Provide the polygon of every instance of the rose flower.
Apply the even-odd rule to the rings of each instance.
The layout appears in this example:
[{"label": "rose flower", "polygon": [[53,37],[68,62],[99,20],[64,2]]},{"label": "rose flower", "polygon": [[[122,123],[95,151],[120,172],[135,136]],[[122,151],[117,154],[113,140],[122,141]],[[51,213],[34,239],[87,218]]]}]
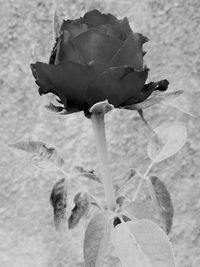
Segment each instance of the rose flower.
[{"label": "rose flower", "polygon": [[50,57],[49,64],[38,62],[30,65],[38,87],[40,95],[50,93],[52,93],[58,97],[58,102],[64,106],[57,107],[58,111],[65,110],[65,114],[83,110],[87,112],[92,105],[98,102],[106,100],[116,108],[141,102],[148,98],[154,90],[159,90],[163,91],[167,89],[168,84],[167,80],[145,84],[148,74],[149,69],[143,65],[143,57],[145,53],[142,48],[143,44],[148,41],[148,38],[139,33],[135,33],[131,30],[127,18],[119,20],[111,14],[103,14],[96,10],[91,10],[79,19],[73,20],[64,20],[60,28],[60,32]]}]

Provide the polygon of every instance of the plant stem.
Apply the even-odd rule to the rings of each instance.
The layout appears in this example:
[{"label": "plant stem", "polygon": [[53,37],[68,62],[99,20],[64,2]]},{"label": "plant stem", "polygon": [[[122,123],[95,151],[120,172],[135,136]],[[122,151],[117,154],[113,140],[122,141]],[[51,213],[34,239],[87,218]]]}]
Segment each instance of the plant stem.
[{"label": "plant stem", "polygon": [[152,167],[154,163],[155,162],[151,162],[144,174],[145,175],[140,175],[140,179],[141,179],[138,186],[137,186],[133,199],[132,197],[132,201],[135,201],[139,193],[142,186],[144,180],[149,178],[147,176]]},{"label": "plant stem", "polygon": [[112,179],[108,163],[107,149],[105,131],[104,114],[100,113],[98,114],[92,114],[91,118],[95,137],[96,141],[96,146],[99,159],[100,169],[102,177],[102,181],[104,188],[105,195],[107,203],[108,209],[113,210],[115,209],[116,204],[115,199],[114,188]]}]

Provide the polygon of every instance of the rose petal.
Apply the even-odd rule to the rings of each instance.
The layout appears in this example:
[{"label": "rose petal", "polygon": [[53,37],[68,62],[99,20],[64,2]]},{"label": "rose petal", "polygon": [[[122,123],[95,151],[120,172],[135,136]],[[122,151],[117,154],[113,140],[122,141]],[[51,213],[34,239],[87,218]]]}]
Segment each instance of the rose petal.
[{"label": "rose petal", "polygon": [[107,67],[107,65],[99,62],[95,60],[90,62],[87,64],[87,65],[93,68],[94,72],[99,74],[103,72]]},{"label": "rose petal", "polygon": [[119,67],[125,65],[127,65],[139,70],[141,70],[143,67],[143,58],[142,45],[146,39],[143,38],[146,38],[142,35],[137,33],[132,33],[124,43],[122,47],[118,50],[111,60],[109,64],[109,67]]},{"label": "rose petal", "polygon": [[76,48],[71,46],[73,45],[69,43],[69,47],[66,49],[61,49],[66,51],[65,52],[61,51],[60,53],[60,46],[62,42],[62,46],[63,48],[63,44],[67,44],[68,43],[70,39],[69,38],[70,36],[74,38],[75,37],[84,32],[88,30],[88,28],[86,24],[80,24],[81,20],[82,19],[77,19],[79,20],[64,20],[61,26],[60,33],[60,37],[58,38],[57,39],[53,49],[49,60],[49,64],[57,64],[61,62],[63,57],[64,57],[63,53],[67,54],[66,56],[66,60],[76,62],[83,62],[82,58],[78,51],[76,51]]},{"label": "rose petal", "polygon": [[63,61],[70,61],[80,63],[84,63],[84,60],[82,56],[74,44],[71,42],[69,32],[65,30],[61,36],[60,37],[57,44],[57,49],[56,56],[54,64],[56,65]]},{"label": "rose petal", "polygon": [[123,34],[121,38],[121,40],[126,40],[128,37],[129,36],[133,33],[130,27],[128,19],[125,17],[124,19],[120,20],[119,27],[120,25],[121,31]]},{"label": "rose petal", "polygon": [[122,46],[123,42],[117,39],[101,33],[96,30],[92,29],[88,31],[81,34],[77,37],[72,40],[72,42],[79,51],[84,58],[85,59],[85,63],[88,63],[95,60],[101,63],[108,63],[112,57],[119,49]]},{"label": "rose petal", "polygon": [[[30,65],[32,73],[35,79],[37,84],[43,88],[44,88],[44,94],[51,92],[53,87],[54,87],[51,82],[52,81],[49,81],[48,77],[44,75],[43,74],[42,72],[38,72],[36,66],[36,64],[32,64]],[[39,93],[41,94],[40,90]]]},{"label": "rose petal", "polygon": [[65,53],[63,47],[67,45],[69,40],[69,34],[68,32],[64,32],[58,39],[57,44],[55,48],[56,52],[55,50],[55,59],[54,63],[55,65],[59,64],[62,60],[64,60],[65,57]]},{"label": "rose petal", "polygon": [[[127,106],[125,105],[130,105],[142,102],[146,99],[151,95],[153,91],[158,90],[163,91],[167,90],[169,83],[167,79],[156,82],[151,82],[147,84],[146,83],[140,92],[138,99],[132,98],[129,99],[122,105]],[[137,103],[136,101],[137,99]]]},{"label": "rose petal", "polygon": [[46,93],[45,89],[51,86],[51,88],[56,88],[56,90],[65,96],[69,102],[76,106],[83,107],[85,106],[86,102],[85,96],[88,84],[94,79],[95,75],[94,69],[89,66],[83,65],[77,63],[69,62],[64,62],[57,65],[52,65],[40,62],[36,62],[36,64],[32,64],[32,70],[36,79],[40,83],[42,88],[42,92]]},{"label": "rose petal", "polygon": [[140,94],[140,92],[143,87],[148,75],[148,68],[141,71],[136,71],[132,68],[128,67],[120,67],[118,68],[111,68],[104,72],[95,79],[90,85],[86,93],[87,103],[91,106],[97,102],[102,101],[106,99],[112,104],[116,107],[121,105],[130,98],[134,98],[137,99]]},{"label": "rose petal", "polygon": [[116,24],[118,23],[118,19],[114,16],[111,14],[103,14],[99,11],[96,9],[93,10],[86,13],[85,14],[83,18],[84,22],[88,25],[89,28],[97,27],[96,26],[104,24]]},{"label": "rose petal", "polygon": [[65,30],[67,30],[67,27],[70,25],[75,24],[73,25],[78,25],[85,24],[82,18],[78,18],[80,19],[71,20],[67,19],[69,20],[63,20],[62,24],[61,25],[60,31],[61,33]]},{"label": "rose petal", "polygon": [[118,24],[114,25],[98,25],[98,26],[93,29],[95,29],[105,34],[119,39],[123,41],[127,39],[129,35],[130,36],[133,33],[131,29],[127,18],[122,19],[124,20],[120,20]]},{"label": "rose petal", "polygon": [[56,41],[52,50],[49,60],[49,64],[54,64],[56,56],[58,42],[59,40],[59,38],[56,38]]},{"label": "rose petal", "polygon": [[119,25],[100,25],[94,28],[94,29],[100,32],[109,36],[114,37],[118,39],[123,40],[122,37],[123,39],[123,34]]},{"label": "rose petal", "polygon": [[138,95],[136,99],[135,97],[128,99],[124,104],[123,102],[123,106],[130,105],[142,102],[150,96],[154,90],[154,87],[149,84],[148,84],[144,85],[144,86]]},{"label": "rose petal", "polygon": [[70,36],[70,37],[74,38],[81,34],[82,33],[88,30],[88,26],[85,24],[75,23],[71,22],[73,23],[65,23],[65,22],[64,20],[63,25],[61,25],[61,31],[63,32],[67,30],[69,32]]}]

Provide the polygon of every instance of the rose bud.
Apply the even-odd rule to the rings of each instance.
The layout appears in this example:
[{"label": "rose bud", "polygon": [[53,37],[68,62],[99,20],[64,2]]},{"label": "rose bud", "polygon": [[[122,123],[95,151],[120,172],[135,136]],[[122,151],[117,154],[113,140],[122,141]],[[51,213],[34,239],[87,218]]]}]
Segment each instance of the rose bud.
[{"label": "rose bud", "polygon": [[143,52],[142,45],[149,40],[148,38],[139,33],[134,33],[131,29],[127,18],[119,20],[111,14],[103,14],[96,10],[91,10],[79,19],[73,20],[64,20],[60,28],[60,35],[57,39],[49,60],[49,64],[38,62],[30,65],[38,87],[40,95],[49,93],[53,93],[59,98],[58,102],[63,104],[63,108],[54,106],[58,112],[65,110],[66,114],[82,110],[87,111],[93,105],[98,102],[106,100],[116,108],[141,102],[148,98],[154,90],[166,90],[168,86],[168,80],[146,84],[149,69],[143,65],[143,57],[145,53]]}]

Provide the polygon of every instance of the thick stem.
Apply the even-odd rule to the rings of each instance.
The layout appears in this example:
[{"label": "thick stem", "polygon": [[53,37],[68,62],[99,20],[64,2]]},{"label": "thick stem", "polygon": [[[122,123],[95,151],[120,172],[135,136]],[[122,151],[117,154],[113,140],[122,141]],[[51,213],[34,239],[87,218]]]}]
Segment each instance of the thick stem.
[{"label": "thick stem", "polygon": [[100,113],[101,114],[92,114],[91,118],[95,137],[96,141],[96,146],[99,159],[100,169],[102,177],[102,181],[104,188],[105,195],[107,203],[107,205],[110,210],[114,210],[116,205],[115,198],[113,183],[108,163],[107,149],[106,142],[105,129],[104,118],[104,114]]}]

